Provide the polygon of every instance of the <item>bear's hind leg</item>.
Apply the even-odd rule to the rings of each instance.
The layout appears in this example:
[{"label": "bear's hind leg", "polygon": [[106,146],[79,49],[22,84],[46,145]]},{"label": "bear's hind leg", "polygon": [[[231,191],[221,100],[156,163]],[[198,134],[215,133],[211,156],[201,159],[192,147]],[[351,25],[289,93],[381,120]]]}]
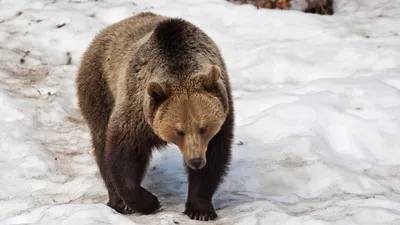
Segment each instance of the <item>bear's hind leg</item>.
[{"label": "bear's hind leg", "polygon": [[[111,179],[109,172],[106,167],[105,162],[104,154],[105,150],[105,143],[106,139],[105,128],[104,131],[100,131],[96,134],[92,133],[92,143],[94,150],[96,160],[101,176],[108,191],[109,201],[105,204],[112,208],[118,212],[122,214],[132,214],[134,211],[128,207],[118,195],[114,186]],[[100,125],[97,122],[96,125]],[[103,126],[106,127],[106,124]]]},{"label": "bear's hind leg", "polygon": [[[95,133],[94,125],[92,123],[89,123],[89,127],[91,128],[92,144],[93,147],[97,165],[99,169],[100,174],[108,191],[109,201],[105,204],[112,208],[118,212],[122,214],[132,214],[134,211],[128,207],[118,195],[114,186],[111,179],[110,174],[106,167],[106,163],[104,154],[105,150],[105,144],[106,138],[105,129]],[[95,124],[97,126],[101,125],[99,122]],[[97,127],[97,131],[101,129]],[[106,124],[103,124],[105,128]]]},{"label": "bear's hind leg", "polygon": [[141,186],[141,183],[147,168],[151,155],[151,150],[148,146],[140,148],[135,147],[133,143],[134,138],[133,138],[128,135],[118,132],[110,132],[107,137],[106,156],[107,166],[116,191],[127,206],[127,208],[137,211],[143,214],[148,214],[152,213],[161,207],[157,197]]},{"label": "bear's hind leg", "polygon": [[[108,191],[108,195],[109,199],[106,205],[112,208],[119,213],[124,214],[130,214],[134,213],[134,210],[133,210],[127,206],[117,193],[115,188],[112,182],[109,172],[106,167],[105,162],[106,164],[105,159],[103,154],[104,152],[105,144],[98,143],[101,141],[99,140],[98,142],[94,141],[94,146],[98,148],[95,151],[97,163],[100,171],[100,173],[104,181],[106,187]],[[104,138],[102,142],[103,143],[105,142],[105,135]],[[99,148],[103,149],[100,152]]]},{"label": "bear's hind leg", "polygon": [[212,198],[227,171],[231,156],[231,140],[232,138],[231,129],[229,129],[230,124],[229,123],[209,142],[206,158],[207,161],[205,166],[201,169],[197,170],[193,170],[186,166],[189,174],[188,177],[188,196],[184,212],[190,219],[207,221],[216,219],[217,215],[212,204]]},{"label": "bear's hind leg", "polygon": [[[106,131],[114,102],[105,80],[103,79],[101,67],[100,63],[82,63],[82,64],[77,76],[77,92],[79,107],[88,125],[91,135],[91,140],[94,151],[96,162],[101,176],[108,191],[109,200],[106,204],[120,213],[127,214],[133,213],[133,210],[129,209],[118,195],[111,180],[109,173],[105,165],[105,161],[104,157],[106,138]],[[96,54],[86,56],[86,61],[96,62],[99,53],[94,53]]]},{"label": "bear's hind leg", "polygon": [[[113,99],[105,81],[102,77],[101,65],[98,63],[82,63],[81,67],[78,72],[76,83],[77,83],[77,92],[79,108],[88,125],[91,135],[91,140],[95,155],[96,162],[101,176],[108,191],[109,200],[106,204],[121,213],[128,214],[133,213],[133,210],[129,209],[118,195],[110,178],[109,173],[105,167],[104,155],[106,138],[106,131],[114,100]],[[94,53],[96,54],[86,56],[86,61],[96,62],[99,53]]]}]

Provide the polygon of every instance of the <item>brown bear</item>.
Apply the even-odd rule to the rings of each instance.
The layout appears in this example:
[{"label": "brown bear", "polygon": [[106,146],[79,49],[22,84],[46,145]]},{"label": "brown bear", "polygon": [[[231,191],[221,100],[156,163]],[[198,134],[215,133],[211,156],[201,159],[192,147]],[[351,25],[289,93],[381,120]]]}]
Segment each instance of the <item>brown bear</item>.
[{"label": "brown bear", "polygon": [[123,214],[130,214],[136,211],[143,214],[153,213],[161,207],[157,197],[141,186],[153,149],[163,149],[166,145],[171,143],[178,146],[183,156],[188,177],[188,194],[184,213],[192,219],[199,220],[213,220],[218,218],[212,203],[212,197],[225,176],[230,165],[234,123],[234,113],[229,80],[225,63],[215,42],[200,29],[186,20],[167,17],[148,12],[143,12],[109,26],[103,30],[96,36],[83,55],[76,80],[78,104],[91,132],[91,139],[97,163],[109,195],[108,206]]}]

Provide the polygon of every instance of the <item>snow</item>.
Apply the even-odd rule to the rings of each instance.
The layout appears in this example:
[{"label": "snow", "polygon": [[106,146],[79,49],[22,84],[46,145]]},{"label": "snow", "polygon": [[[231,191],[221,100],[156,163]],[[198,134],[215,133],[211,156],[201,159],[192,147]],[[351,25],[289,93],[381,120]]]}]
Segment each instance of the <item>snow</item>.
[{"label": "snow", "polygon": [[209,34],[219,45],[228,67],[235,99],[236,123],[232,165],[229,173],[213,200],[220,218],[208,224],[353,225],[400,224],[400,36],[400,2],[395,0],[337,0],[333,17],[307,14],[298,11],[258,10],[250,5],[234,5],[222,0],[147,0],[55,1],[4,0],[0,2],[0,225],[23,224],[86,224],[206,224],[191,220],[182,214],[187,192],[187,185],[180,152],[172,145],[167,151],[156,153],[143,184],[159,198],[163,206],[161,211],[153,215],[121,215],[104,205],[108,197],[93,157],[88,130],[77,108],[74,81],[80,58],[92,38],[104,27],[141,11],[148,11],[188,19]]}]

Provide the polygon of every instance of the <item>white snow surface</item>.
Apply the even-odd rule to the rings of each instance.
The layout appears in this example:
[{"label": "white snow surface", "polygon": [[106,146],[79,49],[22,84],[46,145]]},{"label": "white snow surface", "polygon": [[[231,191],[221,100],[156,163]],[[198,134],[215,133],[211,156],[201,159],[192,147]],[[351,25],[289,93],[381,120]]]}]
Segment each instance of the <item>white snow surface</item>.
[{"label": "white snow surface", "polygon": [[[400,0],[338,0],[335,4],[336,15],[330,16],[308,14],[297,11],[259,10],[250,5],[235,5],[222,0],[98,0],[64,0],[54,1],[2,0],[0,4],[0,225],[23,224],[47,225],[58,224],[90,225],[129,224],[192,224],[345,225],[400,225]],[[165,151],[156,153],[142,185],[159,197],[163,210],[153,215],[119,215],[106,206],[107,194],[94,160],[88,130],[77,108],[74,82],[80,58],[93,37],[104,27],[142,11],[148,11],[187,19],[202,29],[214,39],[219,46],[226,61],[233,90],[236,116],[235,139],[232,164],[227,177],[214,197],[214,205],[219,215],[218,221],[195,222],[182,214],[187,192],[187,184],[180,151],[172,145]],[[24,63],[19,62],[29,50]],[[68,65],[68,51],[72,60]]]}]

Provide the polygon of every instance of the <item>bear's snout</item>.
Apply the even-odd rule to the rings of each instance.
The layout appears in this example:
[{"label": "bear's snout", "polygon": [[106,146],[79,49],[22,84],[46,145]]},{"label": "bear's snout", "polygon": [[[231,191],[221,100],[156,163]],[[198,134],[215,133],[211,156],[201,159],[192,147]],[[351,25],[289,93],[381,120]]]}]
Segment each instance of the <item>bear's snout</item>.
[{"label": "bear's snout", "polygon": [[205,162],[206,161],[201,158],[192,158],[194,159],[190,159],[189,162],[191,168],[194,169],[201,169],[203,166],[204,168]]}]

